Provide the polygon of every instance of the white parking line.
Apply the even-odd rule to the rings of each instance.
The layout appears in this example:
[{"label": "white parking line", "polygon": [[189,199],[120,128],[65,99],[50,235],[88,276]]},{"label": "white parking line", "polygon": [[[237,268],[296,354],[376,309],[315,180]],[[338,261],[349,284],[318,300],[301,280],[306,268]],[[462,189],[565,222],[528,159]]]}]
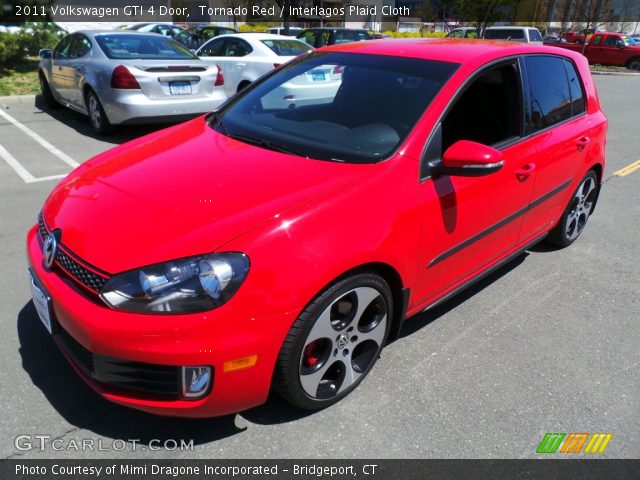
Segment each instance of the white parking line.
[{"label": "white parking line", "polygon": [[52,180],[59,179],[66,177],[69,174],[61,174],[42,177],[35,177],[29,172],[17,161],[13,155],[9,152],[0,144],[0,155],[6,162],[22,179],[26,184]]},{"label": "white parking line", "polygon": [[22,178],[25,183],[32,183],[36,178],[30,173],[0,144],[0,155],[13,170]]},{"label": "white parking line", "polygon": [[[80,165],[80,164],[46,140],[38,134],[21,123],[2,110],[0,108],[0,115],[42,146],[64,162],[74,168]],[[27,171],[23,168],[24,172],[28,173]],[[24,181],[28,183],[27,180]]]}]

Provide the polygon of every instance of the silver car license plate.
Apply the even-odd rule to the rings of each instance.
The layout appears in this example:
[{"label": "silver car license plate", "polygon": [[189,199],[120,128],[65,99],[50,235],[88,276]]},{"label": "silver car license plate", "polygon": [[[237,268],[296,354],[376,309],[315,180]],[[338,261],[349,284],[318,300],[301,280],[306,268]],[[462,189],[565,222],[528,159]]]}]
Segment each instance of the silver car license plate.
[{"label": "silver car license plate", "polygon": [[170,95],[191,95],[192,91],[190,82],[185,81],[183,82],[169,82]]},{"label": "silver car license plate", "polygon": [[52,331],[51,312],[50,298],[40,283],[35,273],[29,268],[29,273],[33,303],[40,319],[47,330],[51,335]]}]

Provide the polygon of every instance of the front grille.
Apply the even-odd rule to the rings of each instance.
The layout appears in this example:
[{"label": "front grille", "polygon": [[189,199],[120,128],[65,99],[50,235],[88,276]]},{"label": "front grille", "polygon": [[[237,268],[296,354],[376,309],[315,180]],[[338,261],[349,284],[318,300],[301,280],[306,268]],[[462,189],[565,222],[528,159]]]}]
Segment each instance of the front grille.
[{"label": "front grille", "polygon": [[[66,247],[59,246],[55,258],[55,263],[58,265],[74,280],[95,293],[99,292],[107,281],[109,277],[100,275],[90,270],[74,259],[71,255],[62,250]],[[41,239],[44,241],[49,232],[49,230],[44,222],[41,213],[38,219],[38,228]]]},{"label": "front grille", "polygon": [[59,248],[55,258],[57,263],[69,274],[76,280],[95,292],[99,292],[107,281],[107,278],[101,277],[82,266]]},{"label": "front grille", "polygon": [[150,397],[167,400],[172,400],[180,398],[182,385],[180,367],[136,362],[94,354],[81,345],[68,333],[60,327],[59,334],[64,349],[83,372],[97,382],[107,387],[112,388],[141,397]]}]

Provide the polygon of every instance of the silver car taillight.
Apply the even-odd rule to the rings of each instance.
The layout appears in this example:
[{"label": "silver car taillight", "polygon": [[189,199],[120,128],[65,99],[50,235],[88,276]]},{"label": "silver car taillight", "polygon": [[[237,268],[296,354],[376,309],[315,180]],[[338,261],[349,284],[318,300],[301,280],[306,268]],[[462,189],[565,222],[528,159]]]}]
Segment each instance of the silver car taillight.
[{"label": "silver car taillight", "polygon": [[138,82],[133,74],[123,65],[118,65],[113,71],[111,81],[111,87],[119,89],[139,89],[141,88]]},{"label": "silver car taillight", "polygon": [[218,71],[215,82],[214,86],[223,86],[224,84],[224,78],[223,74],[222,69],[220,66],[216,65]]}]

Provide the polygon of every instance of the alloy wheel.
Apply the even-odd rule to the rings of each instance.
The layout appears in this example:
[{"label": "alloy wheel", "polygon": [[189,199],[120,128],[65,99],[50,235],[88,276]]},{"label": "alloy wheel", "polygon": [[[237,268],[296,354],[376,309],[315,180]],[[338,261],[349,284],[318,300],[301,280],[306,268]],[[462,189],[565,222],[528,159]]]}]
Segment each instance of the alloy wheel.
[{"label": "alloy wheel", "polygon": [[592,176],[587,176],[577,190],[573,199],[572,205],[567,218],[565,234],[569,241],[575,240],[580,234],[586,224],[591,211],[596,194],[596,182]]},{"label": "alloy wheel", "polygon": [[90,119],[93,126],[96,130],[100,129],[102,125],[102,117],[99,104],[97,99],[94,94],[88,94],[89,113]]},{"label": "alloy wheel", "polygon": [[318,317],[306,338],[299,365],[299,378],[301,386],[307,395],[315,399],[328,399],[342,393],[359,380],[375,362],[383,345],[386,335],[388,316],[388,308],[381,292],[372,287],[363,286],[352,289],[333,301]]}]

